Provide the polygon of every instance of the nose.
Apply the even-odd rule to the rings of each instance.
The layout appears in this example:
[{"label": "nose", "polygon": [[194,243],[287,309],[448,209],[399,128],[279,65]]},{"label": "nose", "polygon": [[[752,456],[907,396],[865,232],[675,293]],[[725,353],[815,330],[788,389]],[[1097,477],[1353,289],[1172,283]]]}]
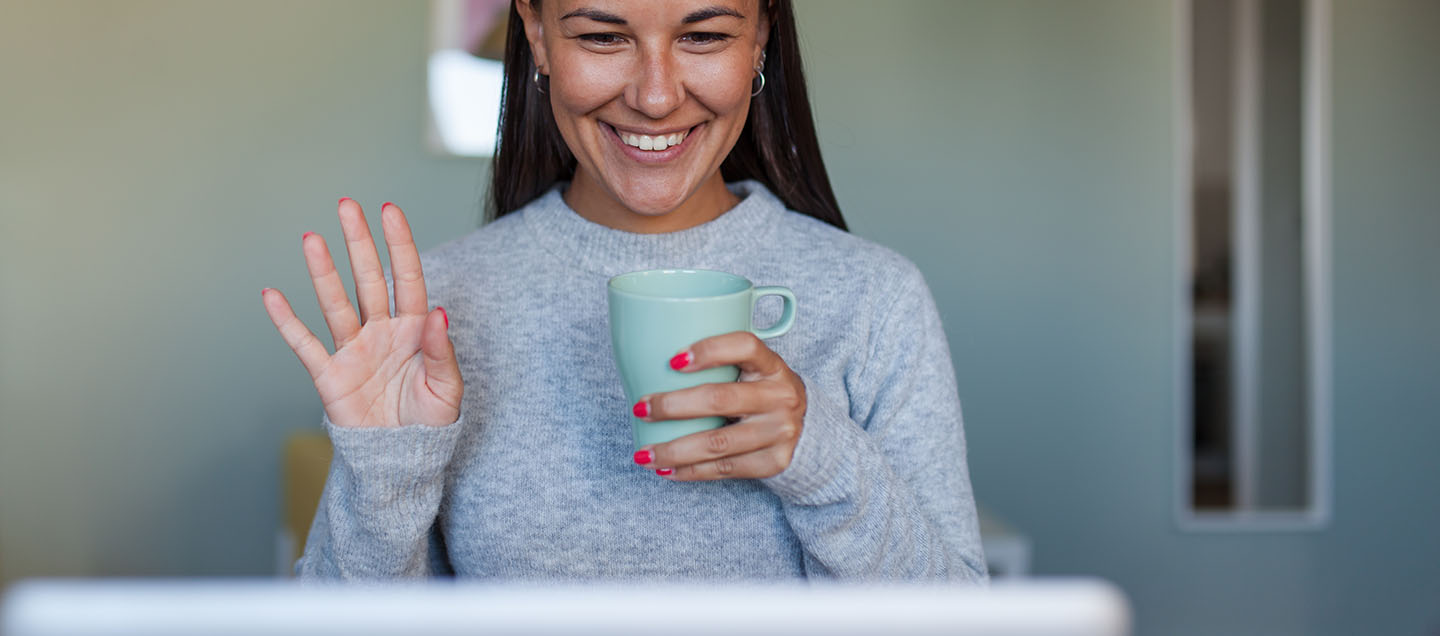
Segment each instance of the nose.
[{"label": "nose", "polygon": [[662,119],[680,106],[684,98],[684,84],[678,63],[669,52],[646,46],[646,50],[641,55],[635,75],[626,92],[628,105],[651,119]]}]

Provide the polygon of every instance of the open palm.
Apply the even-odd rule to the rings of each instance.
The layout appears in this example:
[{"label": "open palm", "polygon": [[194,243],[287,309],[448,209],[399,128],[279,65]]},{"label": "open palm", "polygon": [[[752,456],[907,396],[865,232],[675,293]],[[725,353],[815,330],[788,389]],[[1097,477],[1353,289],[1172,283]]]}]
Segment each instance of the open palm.
[{"label": "open palm", "polygon": [[381,208],[381,221],[392,266],[395,294],[395,316],[390,314],[389,292],[373,240],[359,203],[345,197],[337,206],[355,281],[359,315],[351,305],[324,238],[309,232],[302,239],[302,249],[318,300],[334,342],[335,353],[331,356],[323,344],[295,315],[287,299],[277,289],[262,290],[262,302],[276,328],[310,374],[330,421],[341,427],[392,427],[415,424],[443,426],[458,420],[464,385],[448,332],[448,317],[442,307],[429,312],[420,260],[407,221],[399,207],[388,203]]}]

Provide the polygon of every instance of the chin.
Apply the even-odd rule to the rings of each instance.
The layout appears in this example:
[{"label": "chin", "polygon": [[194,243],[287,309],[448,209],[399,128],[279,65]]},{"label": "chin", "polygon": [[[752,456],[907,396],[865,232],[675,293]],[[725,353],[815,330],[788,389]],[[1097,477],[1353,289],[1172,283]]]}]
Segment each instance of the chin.
[{"label": "chin", "polygon": [[649,216],[661,216],[677,209],[690,197],[694,189],[687,184],[672,181],[667,183],[621,185],[614,190],[617,198],[626,208],[638,214]]}]

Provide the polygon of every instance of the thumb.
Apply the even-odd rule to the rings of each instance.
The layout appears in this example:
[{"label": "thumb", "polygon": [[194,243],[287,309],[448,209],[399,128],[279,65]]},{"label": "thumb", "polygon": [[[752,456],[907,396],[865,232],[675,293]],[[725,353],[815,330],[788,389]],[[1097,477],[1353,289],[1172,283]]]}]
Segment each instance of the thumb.
[{"label": "thumb", "polygon": [[463,382],[454,351],[453,344],[448,335],[448,316],[443,307],[438,307],[427,315],[422,335],[421,347],[427,387],[438,397],[449,403],[458,405],[463,394]]}]

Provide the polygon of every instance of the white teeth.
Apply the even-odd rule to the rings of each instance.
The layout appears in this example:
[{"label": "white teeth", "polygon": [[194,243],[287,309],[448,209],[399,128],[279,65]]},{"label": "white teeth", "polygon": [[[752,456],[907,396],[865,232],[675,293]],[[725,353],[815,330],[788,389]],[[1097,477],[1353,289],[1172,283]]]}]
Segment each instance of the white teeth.
[{"label": "white teeth", "polygon": [[647,151],[661,151],[671,146],[677,145],[684,140],[688,131],[666,135],[653,136],[622,133],[617,131],[618,135],[625,144]]}]

